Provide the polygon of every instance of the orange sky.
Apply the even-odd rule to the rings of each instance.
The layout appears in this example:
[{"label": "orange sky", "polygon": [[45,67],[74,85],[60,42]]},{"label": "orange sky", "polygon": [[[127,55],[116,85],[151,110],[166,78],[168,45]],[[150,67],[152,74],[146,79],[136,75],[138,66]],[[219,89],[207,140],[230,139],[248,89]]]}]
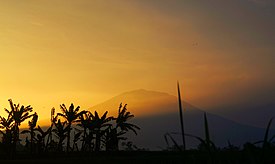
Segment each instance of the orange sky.
[{"label": "orange sky", "polygon": [[49,117],[51,107],[57,107],[62,103],[79,105],[84,109],[90,107],[123,92],[141,88],[165,92],[176,95],[176,80],[181,81],[183,98],[196,105],[210,110],[228,104],[246,102],[256,99],[275,98],[265,92],[274,89],[275,76],[274,33],[275,22],[274,17],[274,3],[270,1],[258,1],[246,0],[241,2],[234,0],[229,2],[216,0],[202,1],[181,1],[177,0],[169,1],[139,1],[117,0],[113,1],[89,0],[59,0],[55,1],[41,0],[12,0],[14,1],[0,1],[0,108],[8,107],[8,99],[12,98],[16,102],[26,105],[31,104],[42,118]]}]

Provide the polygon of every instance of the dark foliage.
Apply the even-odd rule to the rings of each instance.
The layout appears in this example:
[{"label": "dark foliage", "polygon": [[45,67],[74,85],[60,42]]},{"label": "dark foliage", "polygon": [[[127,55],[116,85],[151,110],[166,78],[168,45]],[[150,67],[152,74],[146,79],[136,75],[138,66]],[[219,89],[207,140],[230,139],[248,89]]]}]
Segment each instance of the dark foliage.
[{"label": "dark foliage", "polygon": [[[26,107],[14,104],[9,99],[11,110],[4,109],[9,114],[5,117],[0,116],[0,131],[2,139],[0,143],[0,159],[4,159],[15,158],[19,160],[25,160],[32,159],[35,161],[48,159],[48,162],[62,161],[67,158],[67,163],[78,161],[87,162],[93,160],[94,162],[119,163],[126,162],[122,159],[129,159],[134,163],[217,163],[275,163],[275,145],[273,141],[275,137],[270,134],[270,130],[273,118],[269,121],[262,141],[258,141],[254,143],[247,143],[240,147],[233,146],[228,140],[228,146],[224,148],[218,148],[210,138],[211,134],[209,127],[206,112],[203,116],[204,122],[204,138],[190,134],[174,133],[166,133],[164,136],[167,143],[167,147],[164,151],[154,152],[138,148],[133,142],[127,140],[126,133],[131,132],[137,135],[139,127],[129,122],[134,116],[127,109],[127,104],[119,106],[117,117],[109,117],[107,111],[100,116],[95,110],[94,113],[85,110],[81,111],[79,106],[75,108],[72,103],[68,110],[64,104],[60,105],[62,112],[55,114],[54,107],[51,112],[51,126],[44,128],[40,127],[37,123],[38,117],[37,113],[32,113],[32,106]],[[183,145],[178,144],[172,135],[179,135],[194,138],[201,142],[196,149],[192,150],[185,150]],[[20,132],[20,127],[21,123],[29,119],[28,124],[29,128]],[[21,135],[25,137],[23,144]]]},{"label": "dark foliage", "polygon": [[[30,106],[25,107],[19,105],[13,104],[12,100],[9,100],[11,110],[5,109],[8,114],[7,118],[0,116],[0,132],[2,136],[2,139],[0,143],[0,156],[3,152],[11,158],[16,158],[16,154],[24,152],[28,152],[33,155],[39,155],[57,152],[60,153],[66,151],[67,153],[72,152],[76,153],[80,151],[85,152],[97,152],[105,150],[119,150],[118,143],[119,145],[119,140],[126,140],[127,138],[121,136],[129,131],[133,131],[136,135],[139,127],[127,121],[135,116],[126,110],[126,104],[122,109],[122,104],[120,104],[117,117],[109,117],[107,111],[100,117],[96,110],[94,113],[85,110],[81,111],[79,105],[75,108],[72,103],[68,109],[64,104],[60,105],[62,113],[57,113],[56,116],[54,107],[51,112],[51,126],[47,128],[43,128],[37,125],[38,117],[37,113],[32,114],[32,107]],[[19,128],[22,122],[29,119],[28,124],[29,128],[20,132]],[[25,138],[22,144],[20,134]],[[132,147],[128,142],[128,148]]]}]

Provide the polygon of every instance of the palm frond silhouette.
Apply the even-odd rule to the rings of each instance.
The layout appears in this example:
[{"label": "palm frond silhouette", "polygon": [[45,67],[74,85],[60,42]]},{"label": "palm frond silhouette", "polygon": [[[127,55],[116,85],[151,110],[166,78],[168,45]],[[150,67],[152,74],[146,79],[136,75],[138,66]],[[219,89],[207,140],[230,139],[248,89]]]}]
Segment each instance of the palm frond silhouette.
[{"label": "palm frond silhouette", "polygon": [[107,129],[106,138],[106,150],[111,151],[116,151],[120,149],[118,147],[120,139],[121,140],[126,140],[127,138],[123,136],[126,132],[131,131],[135,133],[137,136],[137,130],[141,129],[138,126],[128,122],[130,119],[134,117],[134,115],[127,111],[127,105],[126,103],[123,107],[122,104],[122,102],[119,106],[118,112],[118,116],[116,118],[112,118],[114,121],[115,119],[115,127],[110,127]]},{"label": "palm frond silhouette", "polygon": [[7,100],[9,101],[11,110],[9,112],[9,110],[5,108],[5,111],[9,114],[11,118],[14,122],[14,124],[12,128],[13,134],[13,152],[11,153],[15,154],[16,152],[16,145],[18,141],[19,143],[19,128],[22,122],[23,122],[27,119],[32,117],[35,114],[31,114],[32,110],[32,107],[29,105],[25,107],[24,105],[20,106],[20,104],[14,104],[12,100],[12,99]]},{"label": "palm frond silhouette", "polygon": [[62,105],[60,105],[60,107],[62,111],[62,113],[57,113],[57,116],[61,116],[62,117],[66,120],[68,124],[67,127],[68,125],[67,140],[67,152],[69,152],[70,148],[70,139],[71,127],[74,122],[78,122],[77,121],[82,114],[86,113],[86,111],[80,111],[79,113],[80,107],[78,106],[75,108],[73,104],[71,104],[68,110],[64,103],[63,105],[62,103]]},{"label": "palm frond silhouette", "polygon": [[[36,123],[38,123],[38,115],[36,112],[32,113],[33,109],[30,105],[26,106],[18,104],[14,104],[10,98],[9,100],[10,109],[3,108],[8,115],[9,116],[5,117],[0,116],[0,133],[2,136],[2,140],[0,143],[0,149],[5,148],[6,152],[13,158],[18,150],[15,149],[18,148],[26,150],[30,150],[30,154],[37,154],[55,152],[62,152],[66,150],[66,152],[73,151],[95,151],[97,152],[103,150],[104,146],[106,150],[118,150],[118,144],[120,140],[124,140],[128,139],[124,136],[129,130],[137,134],[137,131],[141,128],[127,121],[135,116],[129,112],[128,112],[125,105],[120,104],[117,117],[112,117],[108,116],[108,110],[100,116],[96,110],[92,113],[86,110],[81,111],[79,106],[75,107],[72,102],[68,109],[64,104],[60,105],[61,112],[55,115],[55,108],[52,108],[51,113],[51,125],[48,127],[42,127]],[[22,123],[28,119],[32,119],[28,123],[28,129],[24,129],[21,133],[19,128]],[[25,136],[25,145],[23,148],[20,142],[20,134],[24,134]],[[76,123],[76,127],[72,126]],[[81,149],[78,148],[81,144]],[[30,141],[28,140],[30,135]],[[71,138],[71,133],[73,134]]]},{"label": "palm frond silhouette", "polygon": [[29,139],[31,140],[30,143],[30,149],[32,154],[33,150],[34,144],[35,135],[35,131],[34,133],[36,125],[38,120],[38,116],[36,112],[33,114],[32,120],[28,122],[29,130],[24,130],[20,133],[23,134],[29,133],[31,138]]},{"label": "palm frond silhouette", "polygon": [[106,130],[106,127],[110,127],[112,125],[109,122],[114,118],[112,117],[107,117],[108,112],[107,111],[100,117],[96,110],[93,115],[91,112],[91,116],[90,114],[92,120],[91,121],[90,131],[95,134],[95,151],[100,151],[101,147],[101,143],[102,137],[104,134]]}]

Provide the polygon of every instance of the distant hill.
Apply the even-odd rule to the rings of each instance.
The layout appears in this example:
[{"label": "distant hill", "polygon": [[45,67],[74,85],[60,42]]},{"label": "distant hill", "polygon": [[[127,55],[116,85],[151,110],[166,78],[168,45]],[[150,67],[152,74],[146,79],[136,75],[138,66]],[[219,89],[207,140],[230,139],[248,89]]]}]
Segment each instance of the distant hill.
[{"label": "distant hill", "polygon": [[[140,89],[118,95],[104,102],[89,109],[91,111],[97,110],[101,114],[105,111],[109,111],[109,115],[116,115],[118,107],[121,102],[128,104],[128,110],[135,115],[135,118],[131,121],[141,127],[138,136],[130,135],[131,140],[139,147],[144,148],[148,148],[152,150],[159,150],[166,147],[166,145],[163,136],[166,132],[178,132],[180,131],[178,111],[178,106],[177,97],[165,93]],[[228,141],[237,146],[239,146],[246,142],[254,142],[262,139],[264,134],[264,129],[254,127],[240,124],[211,113],[207,113],[211,137],[218,146],[226,146]],[[188,103],[183,101],[182,103],[185,110],[184,114],[185,128],[187,133],[203,137],[204,133],[203,116],[204,111],[197,108]],[[199,143],[194,140],[195,139],[187,138],[188,147],[194,147]],[[179,136],[175,136],[175,137],[180,144]]]},{"label": "distant hill", "polygon": [[129,104],[127,106],[131,113],[138,117],[143,116],[153,115],[166,113],[177,112],[177,108],[173,105],[177,105],[177,99],[173,96],[166,93],[153,91],[149,91],[142,89],[138,90],[135,90],[130,92],[126,92],[112,98],[104,102],[88,109],[91,111],[95,110],[100,113],[105,113],[103,112],[107,111],[112,115],[116,115],[118,110],[119,104],[121,103],[125,104]]}]

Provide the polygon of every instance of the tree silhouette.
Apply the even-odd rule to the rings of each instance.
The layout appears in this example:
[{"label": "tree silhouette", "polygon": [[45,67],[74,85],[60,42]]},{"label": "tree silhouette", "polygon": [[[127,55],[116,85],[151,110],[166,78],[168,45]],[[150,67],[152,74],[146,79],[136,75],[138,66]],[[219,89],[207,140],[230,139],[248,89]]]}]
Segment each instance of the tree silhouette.
[{"label": "tree silhouette", "polygon": [[[32,115],[32,108],[30,105],[25,107],[25,106],[18,104],[14,104],[11,99],[9,101],[11,110],[5,109],[8,114],[7,118],[0,116],[0,132],[2,135],[2,142],[0,146],[5,146],[5,150],[11,154],[11,158],[15,156],[16,150],[16,145],[20,143],[19,134],[30,134],[30,142],[26,136],[26,148],[30,148],[31,154],[35,152],[39,153],[48,152],[48,144],[51,143],[51,151],[63,151],[64,149],[63,145],[65,140],[67,141],[66,152],[73,151],[79,151],[78,145],[81,138],[82,143],[81,150],[84,151],[89,150],[100,151],[105,143],[106,150],[118,150],[118,144],[119,140],[128,139],[122,136],[128,131],[132,131],[137,134],[136,130],[140,128],[135,125],[127,122],[128,120],[134,116],[129,112],[127,112],[126,105],[122,108],[122,104],[120,104],[119,110],[117,118],[107,116],[108,112],[106,111],[101,117],[96,111],[93,113],[86,111],[80,111],[79,105],[75,108],[72,103],[68,110],[64,104],[60,105],[62,113],[57,113],[55,116],[55,109],[51,109],[51,126],[46,129],[42,129],[37,123],[38,119],[38,115],[36,112]],[[22,122],[23,122],[30,118],[33,118],[28,123],[29,128],[19,133],[19,128]],[[73,146],[70,145],[72,128],[74,123],[78,123],[73,132],[72,140]],[[59,140],[55,141],[55,137]],[[81,129],[76,128],[81,126]]]},{"label": "tree silhouette", "polygon": [[135,131],[141,129],[137,126],[133,124],[129,123],[128,124],[128,120],[129,120],[135,116],[128,111],[127,110],[127,104],[124,105],[122,110],[121,111],[122,105],[123,104],[120,104],[118,113],[118,117],[116,119],[115,117],[116,123],[116,128],[120,128],[122,130],[120,131],[125,131],[125,132],[129,131],[129,130],[134,132],[137,136],[137,131]]},{"label": "tree silhouette", "polygon": [[106,134],[106,149],[108,150],[117,151],[118,149],[119,140],[123,140],[127,139],[126,137],[122,137],[126,132],[131,131],[135,133],[137,136],[137,130],[141,129],[137,126],[128,122],[130,119],[134,117],[134,115],[127,111],[127,105],[126,103],[123,107],[122,104],[123,103],[121,103],[118,110],[118,114],[117,118],[114,118],[116,124],[115,128],[109,128],[107,133]]},{"label": "tree silhouette", "polygon": [[50,131],[51,133],[52,127],[50,127],[44,131],[39,125],[38,126],[38,127],[34,130],[38,132],[37,136],[38,150],[41,152],[46,150],[45,139],[48,134],[49,136]]},{"label": "tree silhouette", "polygon": [[80,139],[81,133],[83,132],[79,131],[76,133],[74,131],[73,142],[73,146],[72,150],[74,151],[76,148],[76,151],[80,151],[79,150],[77,143]]},{"label": "tree silhouette", "polygon": [[45,148],[46,151],[48,151],[48,148],[49,144],[52,145],[54,143],[52,139],[52,130],[54,125],[55,113],[55,108],[52,108],[51,111],[51,115],[49,116],[51,116],[50,120],[51,124],[50,129],[46,143]]},{"label": "tree silhouette", "polygon": [[27,119],[33,116],[34,115],[29,113],[32,112],[32,107],[29,105],[25,107],[22,105],[20,108],[20,104],[13,104],[12,99],[7,100],[9,101],[10,105],[11,111],[10,111],[5,108],[5,110],[10,116],[11,114],[11,118],[14,122],[14,125],[12,129],[13,133],[13,153],[17,152],[16,151],[16,144],[19,140],[19,127],[23,121],[24,122]]},{"label": "tree silhouette", "polygon": [[100,117],[96,111],[95,110],[94,116],[92,113],[91,115],[92,121],[90,125],[90,131],[93,133],[95,133],[95,151],[100,151],[101,142],[101,138],[106,131],[106,129],[101,129],[105,127],[110,127],[111,125],[112,124],[108,123],[109,121],[113,120],[113,117],[107,117],[108,112],[107,111]]},{"label": "tree silhouette", "polygon": [[31,153],[33,153],[33,149],[34,143],[35,134],[34,131],[38,120],[38,116],[36,112],[33,114],[33,116],[32,120],[28,122],[29,130],[24,130],[20,133],[23,134],[29,133],[31,138],[30,139],[30,145]]},{"label": "tree silhouette", "polygon": [[7,119],[3,117],[0,116],[0,129],[5,129],[5,131],[0,130],[0,132],[2,135],[2,143],[4,147],[5,150],[10,154],[10,153],[12,146],[13,135],[12,134],[12,129],[14,125],[13,118],[12,120],[11,113],[9,113]]},{"label": "tree silhouette", "polygon": [[55,128],[52,130],[58,139],[58,143],[57,148],[58,151],[62,151],[63,142],[65,139],[67,135],[68,130],[70,127],[65,125],[68,123],[64,122],[61,122],[61,121],[59,118],[58,121],[56,116],[53,121],[54,125]]},{"label": "tree silhouette", "polygon": [[68,125],[67,142],[67,152],[69,152],[70,146],[70,139],[71,127],[72,123],[77,122],[78,118],[83,114],[87,112],[85,111],[83,111],[79,112],[80,108],[78,105],[75,109],[73,103],[72,103],[70,107],[69,108],[68,110],[65,105],[65,104],[60,105],[60,107],[62,111],[62,113],[58,113],[57,116],[61,116],[62,117],[67,121]]},{"label": "tree silhouette", "polygon": [[92,133],[93,132],[89,133],[88,134],[88,130],[91,129],[92,129],[92,119],[91,115],[92,115],[89,111],[85,113],[81,115],[80,115],[77,126],[83,129],[83,130],[82,142],[81,151],[85,151],[87,147],[87,146],[91,147],[91,143],[93,138]]}]

